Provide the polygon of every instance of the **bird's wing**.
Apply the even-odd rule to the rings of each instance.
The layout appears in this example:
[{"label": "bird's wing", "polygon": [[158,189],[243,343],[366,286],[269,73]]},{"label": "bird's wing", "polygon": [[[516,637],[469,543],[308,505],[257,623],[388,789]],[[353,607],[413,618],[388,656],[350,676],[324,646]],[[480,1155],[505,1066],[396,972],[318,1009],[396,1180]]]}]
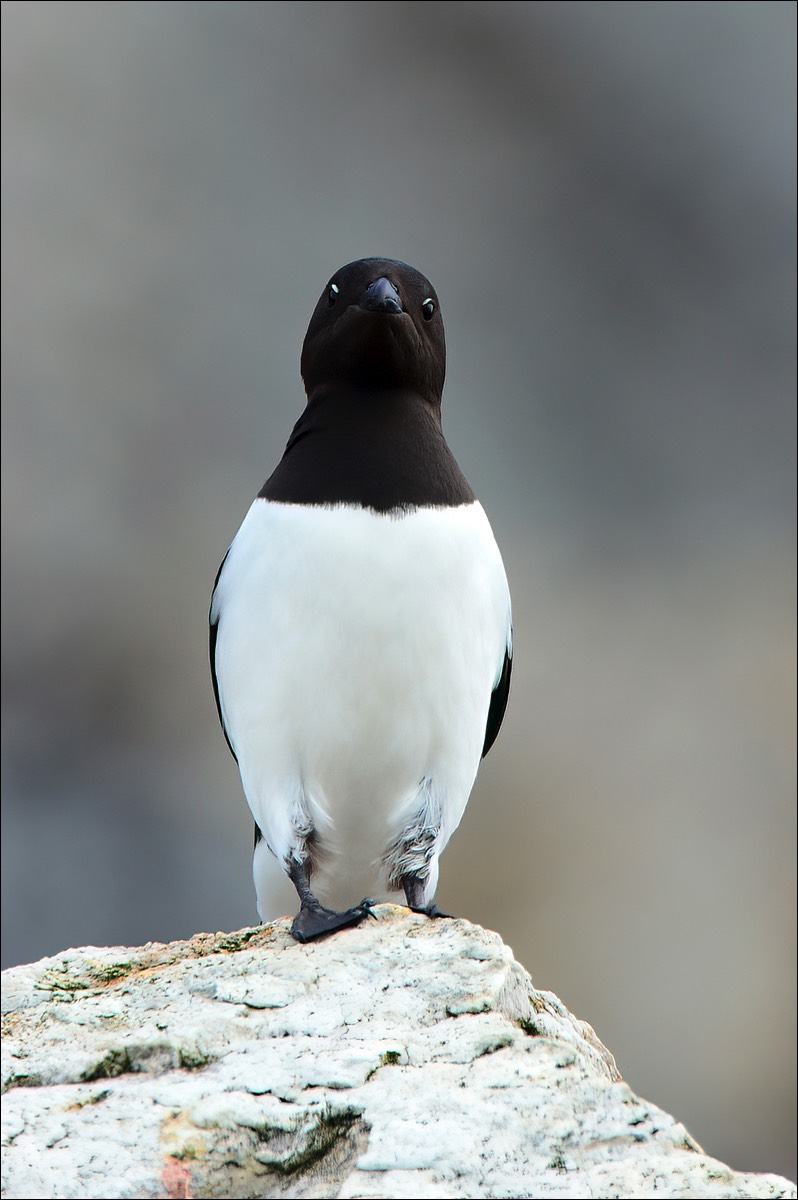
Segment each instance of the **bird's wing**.
[{"label": "bird's wing", "polygon": [[512,664],[512,629],[510,627],[502,667],[492,692],[489,708],[482,754],[483,759],[491,748],[497,736],[505,714],[509,693]]},{"label": "bird's wing", "polygon": [[237,760],[237,756],[225,723],[219,688],[216,665],[216,650],[220,613],[216,595],[220,578],[229,554],[229,548],[217,572],[212,593],[209,617],[209,638],[210,668],[215,699],[220,722],[228,745],[233,756]]}]

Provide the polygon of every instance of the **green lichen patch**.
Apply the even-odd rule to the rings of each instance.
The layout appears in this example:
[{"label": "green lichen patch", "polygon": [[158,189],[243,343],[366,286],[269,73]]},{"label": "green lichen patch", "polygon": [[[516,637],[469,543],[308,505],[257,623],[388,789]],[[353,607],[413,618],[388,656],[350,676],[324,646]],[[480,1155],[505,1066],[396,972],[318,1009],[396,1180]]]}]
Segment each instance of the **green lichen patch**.
[{"label": "green lichen patch", "polygon": [[93,962],[88,967],[88,978],[93,985],[100,986],[111,984],[127,977],[136,970],[136,964],[125,961],[105,964]]},{"label": "green lichen patch", "polygon": [[525,1018],[520,1018],[517,1023],[519,1028],[528,1036],[533,1037],[541,1036],[541,1032],[537,1024],[533,1019]]},{"label": "green lichen patch", "polygon": [[189,957],[203,958],[211,955],[223,953],[230,954],[246,949],[253,938],[262,938],[271,933],[271,927],[255,926],[231,933],[209,935],[196,935],[188,945],[190,949]]},{"label": "green lichen patch", "polygon": [[38,1087],[43,1086],[43,1081],[41,1077],[35,1074],[19,1073],[13,1073],[4,1083],[2,1089],[3,1093],[18,1087]]},{"label": "green lichen patch", "polygon": [[123,961],[104,963],[97,961],[91,961],[80,971],[74,971],[66,961],[45,969],[34,985],[37,990],[49,992],[70,1000],[74,999],[78,993],[100,989],[127,977],[136,970],[136,964],[129,961]]},{"label": "green lichen patch", "polygon": [[178,1065],[178,1053],[168,1041],[150,1040],[141,1040],[118,1045],[107,1051],[95,1064],[84,1071],[80,1077],[80,1082],[92,1082],[100,1079],[111,1078],[130,1073],[146,1073],[159,1075],[172,1070]]},{"label": "green lichen patch", "polygon": [[136,1068],[127,1049],[115,1049],[110,1051],[92,1067],[87,1069],[81,1076],[81,1082],[93,1082],[100,1079],[111,1078],[134,1071]]},{"label": "green lichen patch", "polygon": [[216,1061],[213,1055],[206,1053],[195,1047],[179,1047],[177,1053],[178,1066],[182,1069],[189,1071],[196,1071],[201,1070]]},{"label": "green lichen patch", "polygon": [[172,1152],[171,1157],[180,1161],[195,1161],[201,1156],[202,1150],[192,1143],[187,1143]]},{"label": "green lichen patch", "polygon": [[219,939],[216,943],[216,949],[223,952],[234,953],[242,949],[247,947],[251,939],[259,931],[255,928],[235,934],[227,935]]},{"label": "green lichen patch", "polygon": [[63,963],[46,969],[34,985],[35,989],[61,994],[71,1000],[76,992],[87,990],[90,985],[84,980],[72,974],[67,964]]}]

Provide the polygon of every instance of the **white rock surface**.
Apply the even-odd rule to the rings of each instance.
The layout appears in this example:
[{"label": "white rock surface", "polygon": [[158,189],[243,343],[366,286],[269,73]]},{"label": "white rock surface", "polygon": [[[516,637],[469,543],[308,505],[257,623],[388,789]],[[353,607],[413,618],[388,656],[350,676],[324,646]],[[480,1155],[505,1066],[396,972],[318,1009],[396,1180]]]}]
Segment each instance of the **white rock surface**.
[{"label": "white rock surface", "polygon": [[631,1092],[591,1027],[573,1017],[553,994],[538,991],[497,935],[460,920],[435,921],[386,904],[376,910],[378,919],[306,947],[290,940],[287,920],[229,935],[198,935],[187,942],[128,949],[83,948],[3,973],[3,1197],[347,1197],[796,1197],[795,1187],[774,1175],[743,1175],[706,1156],[680,1123]]}]

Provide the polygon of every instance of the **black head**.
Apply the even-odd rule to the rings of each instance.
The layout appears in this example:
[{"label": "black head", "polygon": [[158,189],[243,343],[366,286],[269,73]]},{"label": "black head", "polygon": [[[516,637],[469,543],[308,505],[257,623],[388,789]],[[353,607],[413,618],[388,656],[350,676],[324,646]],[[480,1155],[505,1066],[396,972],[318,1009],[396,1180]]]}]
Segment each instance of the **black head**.
[{"label": "black head", "polygon": [[332,276],[314,310],[302,348],[301,373],[309,399],[335,388],[406,390],[418,395],[435,407],[439,406],[445,377],[445,338],[437,294],[424,275],[402,262],[385,258],[368,258],[349,263]]}]

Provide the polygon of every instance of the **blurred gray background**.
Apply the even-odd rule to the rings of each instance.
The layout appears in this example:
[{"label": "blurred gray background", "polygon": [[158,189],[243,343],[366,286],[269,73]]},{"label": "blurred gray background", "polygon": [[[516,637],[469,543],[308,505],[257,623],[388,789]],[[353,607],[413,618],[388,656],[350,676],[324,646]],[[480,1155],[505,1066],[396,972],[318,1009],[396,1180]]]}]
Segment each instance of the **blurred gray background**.
[{"label": "blurred gray background", "polygon": [[633,1088],[681,1118],[707,1150],[739,1168],[794,1172],[794,98],[796,9],[793,3],[225,3],[4,3],[3,892],[4,963],[26,962],[76,944],[139,943],[244,926],[256,919],[250,875],[251,825],[235,766],[217,724],[207,667],[206,612],[214,573],[252,498],[275,464],[304,401],[297,366],[306,322],[328,276],[348,259],[377,254],[403,258],[429,274],[441,296],[450,349],[444,416],[449,441],[491,517],[515,596],[516,662],[508,719],[442,865],[441,905],[500,931],[536,979],[597,1028]]}]

